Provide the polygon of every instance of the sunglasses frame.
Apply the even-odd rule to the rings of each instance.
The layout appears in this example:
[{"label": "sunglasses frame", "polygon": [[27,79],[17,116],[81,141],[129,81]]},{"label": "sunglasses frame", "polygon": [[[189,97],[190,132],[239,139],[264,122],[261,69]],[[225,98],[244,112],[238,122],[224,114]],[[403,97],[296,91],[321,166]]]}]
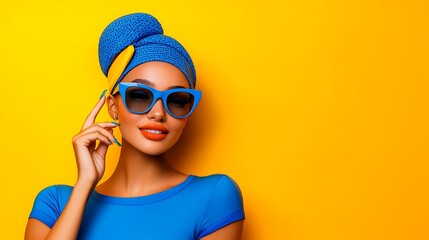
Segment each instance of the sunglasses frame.
[{"label": "sunglasses frame", "polygon": [[[128,111],[135,114],[142,114],[146,113],[152,109],[158,99],[162,99],[163,105],[164,103],[164,108],[172,117],[177,118],[185,118],[192,114],[199,102],[201,98],[202,93],[200,90],[183,88],[176,88],[163,91],[158,90],[148,86],[144,84],[131,82],[120,82],[119,85],[119,92],[121,96],[123,102]],[[153,96],[152,102],[146,111],[140,112],[132,111],[128,106],[126,99],[126,90],[131,87],[136,87],[143,88],[150,91]],[[194,99],[194,101],[189,113],[184,116],[177,116],[171,113],[168,107],[167,100],[169,95],[178,92],[183,92],[188,93],[192,95]]]}]

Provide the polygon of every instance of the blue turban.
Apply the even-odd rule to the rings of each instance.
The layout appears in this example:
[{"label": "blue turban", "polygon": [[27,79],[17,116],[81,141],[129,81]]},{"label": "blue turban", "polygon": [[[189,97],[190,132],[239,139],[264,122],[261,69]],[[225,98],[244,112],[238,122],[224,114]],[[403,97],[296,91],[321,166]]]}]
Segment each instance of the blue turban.
[{"label": "blue turban", "polygon": [[113,91],[122,79],[130,70],[143,63],[154,61],[160,61],[172,64],[183,72],[189,84],[190,88],[195,88],[196,82],[196,72],[191,58],[184,47],[176,40],[163,34],[163,30],[161,25],[157,19],[151,15],[144,13],[135,13],[123,16],[115,20],[106,27],[102,33],[99,42],[99,60],[102,70],[107,78],[109,69],[118,55],[131,44],[134,48],[134,52],[128,64],[125,69],[116,81],[110,90]]}]

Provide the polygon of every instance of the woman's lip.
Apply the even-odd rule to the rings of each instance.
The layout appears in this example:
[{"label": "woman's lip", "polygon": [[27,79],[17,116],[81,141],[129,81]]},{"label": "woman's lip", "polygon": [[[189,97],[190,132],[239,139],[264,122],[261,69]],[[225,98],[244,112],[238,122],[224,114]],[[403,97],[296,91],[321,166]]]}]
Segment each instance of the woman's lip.
[{"label": "woman's lip", "polygon": [[168,130],[162,125],[158,124],[148,124],[139,128],[143,136],[150,140],[157,141],[163,140],[167,135],[168,134]]},{"label": "woman's lip", "polygon": [[163,132],[161,133],[166,133],[170,132],[162,125],[158,124],[149,124],[139,127],[140,130],[145,130],[143,129],[150,130],[157,130]]},{"label": "woman's lip", "polygon": [[165,137],[166,139],[166,137],[168,133],[155,133],[149,132],[146,130],[142,129],[141,132],[143,136],[150,140],[157,141],[163,140]]}]

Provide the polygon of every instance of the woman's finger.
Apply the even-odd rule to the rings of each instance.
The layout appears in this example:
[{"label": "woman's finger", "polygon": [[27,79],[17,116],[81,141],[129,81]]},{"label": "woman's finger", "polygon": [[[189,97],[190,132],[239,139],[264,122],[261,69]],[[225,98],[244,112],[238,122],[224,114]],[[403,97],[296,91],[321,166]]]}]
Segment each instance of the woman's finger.
[{"label": "woman's finger", "polygon": [[[105,129],[99,126],[93,126],[86,129],[73,137],[73,142],[80,141],[84,138],[87,138],[88,134],[96,133],[100,134],[109,140],[109,141],[113,143],[115,140],[114,141],[113,130],[111,129]],[[85,139],[86,141],[86,142],[90,140],[94,141],[97,139]],[[86,146],[90,146],[90,142],[87,143]]]},{"label": "woman's finger", "polygon": [[97,131],[94,132],[86,133],[79,136],[74,139],[74,142],[78,145],[82,145],[87,147],[96,140],[98,140],[101,142],[103,142],[109,145],[114,142],[113,137],[111,142],[109,138],[110,137],[108,137],[101,133]]},{"label": "woman's finger", "polygon": [[88,127],[89,128],[84,129],[78,134],[75,136],[79,136],[87,133],[94,132],[99,132],[103,134],[107,137],[113,141],[113,129],[111,128],[117,127],[117,125],[112,123],[95,123]]},{"label": "woman's finger", "polygon": [[96,122],[98,123],[93,123],[104,128],[110,128],[114,127],[119,126],[119,123],[113,122]]},{"label": "woman's finger", "polygon": [[104,143],[105,142],[100,142],[100,143],[95,150],[99,155],[100,156],[104,159],[106,155],[108,147],[109,147],[109,145]]},{"label": "woman's finger", "polygon": [[100,99],[93,109],[87,117],[81,129],[81,130],[86,128],[88,127],[95,122],[96,117],[100,111],[103,106],[105,102],[105,96],[104,96],[100,98]]},{"label": "woman's finger", "polygon": [[77,134],[80,134],[92,131],[96,131],[98,129],[103,129],[109,131],[113,131],[113,127],[114,128],[120,125],[117,124],[112,122],[100,122],[98,123],[94,123],[85,129],[83,129]]}]

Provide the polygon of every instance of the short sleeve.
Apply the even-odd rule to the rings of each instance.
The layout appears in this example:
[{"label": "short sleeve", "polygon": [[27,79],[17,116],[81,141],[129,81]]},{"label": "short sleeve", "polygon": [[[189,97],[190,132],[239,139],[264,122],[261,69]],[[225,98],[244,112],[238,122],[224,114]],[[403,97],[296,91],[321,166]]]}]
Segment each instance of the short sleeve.
[{"label": "short sleeve", "polygon": [[233,222],[241,220],[245,218],[242,195],[239,187],[233,179],[226,175],[222,174],[215,186],[208,202],[203,218],[202,222],[201,229],[198,235],[198,239],[210,234],[219,229]]},{"label": "short sleeve", "polygon": [[[56,221],[59,217],[62,211],[67,200],[64,195],[68,196],[71,192],[70,187],[66,186],[59,185],[54,185],[46,188],[40,191],[36,197],[33,206],[32,210],[28,218],[34,218],[42,222],[50,228],[52,228]],[[62,190],[61,194],[59,190]]]}]

